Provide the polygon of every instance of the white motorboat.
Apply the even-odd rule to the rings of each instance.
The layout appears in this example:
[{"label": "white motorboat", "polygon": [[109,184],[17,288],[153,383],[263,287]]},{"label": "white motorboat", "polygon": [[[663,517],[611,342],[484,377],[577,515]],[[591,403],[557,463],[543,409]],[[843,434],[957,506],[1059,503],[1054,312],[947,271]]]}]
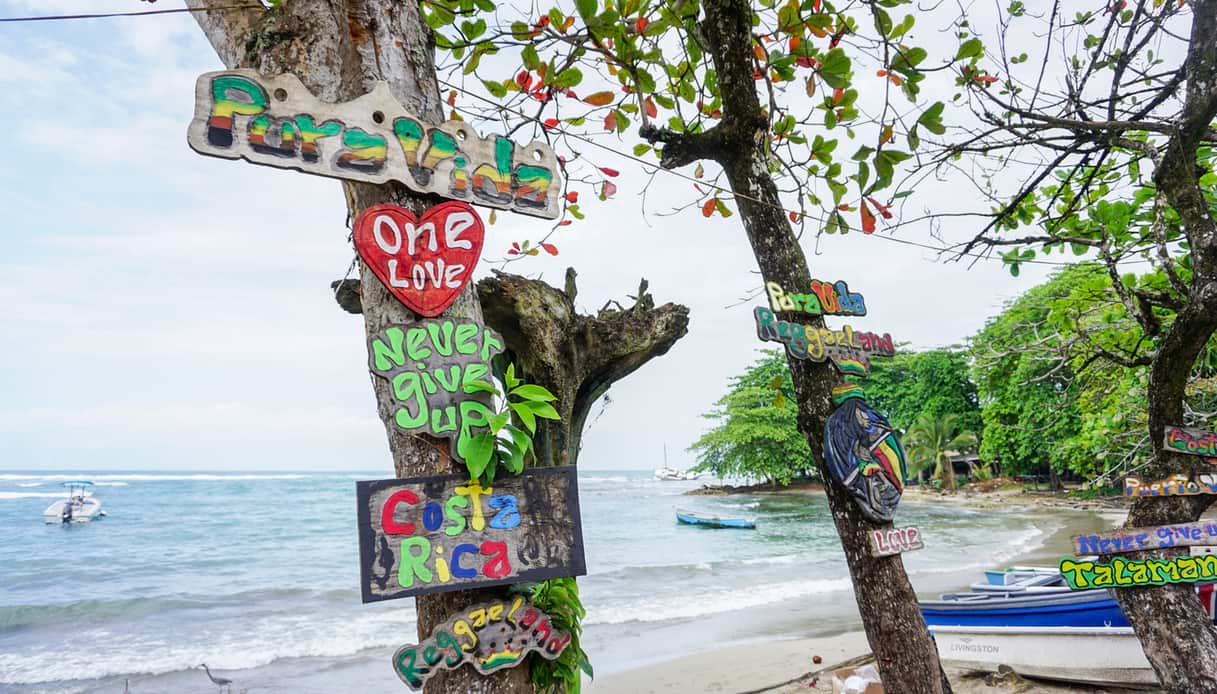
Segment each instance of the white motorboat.
[{"label": "white motorboat", "polygon": [[1144,655],[1140,642],[1130,627],[1008,626],[933,626],[931,630],[943,664],[974,670],[996,672],[1002,664],[1020,675],[1097,685],[1158,685],[1158,679]]},{"label": "white motorboat", "polygon": [[654,477],[659,480],[666,481],[681,481],[685,479],[684,474],[678,469],[667,467],[665,466],[654,470]]},{"label": "white motorboat", "polygon": [[53,502],[44,512],[44,520],[48,524],[85,523],[107,515],[102,509],[100,500],[96,499],[89,490],[94,484],[88,481],[69,481],[62,484],[68,489],[66,498]]}]

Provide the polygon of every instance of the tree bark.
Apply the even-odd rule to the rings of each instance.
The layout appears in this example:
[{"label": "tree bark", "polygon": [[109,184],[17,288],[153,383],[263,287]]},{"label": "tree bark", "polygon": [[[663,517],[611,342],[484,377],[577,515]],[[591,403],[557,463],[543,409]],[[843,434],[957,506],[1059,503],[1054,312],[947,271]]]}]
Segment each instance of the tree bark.
[{"label": "tree bark", "polygon": [[[319,99],[344,102],[369,92],[377,81],[386,81],[398,102],[425,121],[440,123],[444,118],[434,63],[434,37],[421,17],[419,4],[392,0],[292,0],[270,10],[195,12],[200,25],[227,68],[248,67],[270,76],[289,72],[295,74]],[[370,376],[398,478],[464,472],[449,459],[447,442],[398,430],[394,422],[388,381]],[[425,684],[428,692],[448,691],[475,694],[494,692],[532,692],[527,667],[512,668],[484,677],[469,667],[439,672]],[[398,204],[419,214],[441,200],[433,196],[415,194],[396,181],[381,185],[343,182],[350,220],[374,204]],[[379,280],[360,262],[361,308],[369,335],[390,325],[414,322],[418,317],[389,294]],[[418,638],[426,638],[433,627],[461,608],[503,594],[502,589],[443,593],[416,598]],[[481,321],[481,309],[471,282],[445,315]],[[187,0],[190,7],[225,6],[224,0]]]},{"label": "tree bark", "polygon": [[[705,157],[720,162],[733,190],[744,227],[764,281],[792,288],[810,288],[811,278],[806,258],[789,224],[769,168],[767,153],[768,127],[756,90],[752,66],[750,10],[747,0],[718,0],[702,4],[705,15],[700,25],[716,69],[723,101],[723,117],[719,124],[702,134],[685,134],[646,128],[642,136],[665,144],[661,161],[666,168],[675,168]],[[868,521],[856,507],[849,492],[830,475],[824,462],[822,440],[824,424],[832,409],[829,393],[839,379],[832,366],[787,356],[798,403],[798,425],[809,446],[822,480],[836,527],[842,543],[869,644],[877,660],[885,690],[892,694],[950,691],[900,556],[871,557],[867,532],[879,526]],[[823,325],[819,317],[812,324]]]},{"label": "tree bark", "polygon": [[655,308],[651,297],[643,291],[632,308],[624,310],[601,310],[596,317],[576,314],[571,294],[574,287],[573,272],[567,271],[567,291],[559,290],[541,281],[500,272],[477,283],[486,323],[503,335],[508,354],[529,382],[546,387],[556,396],[561,421],[539,420],[535,443],[538,466],[573,465],[577,461],[584,424],[593,404],[615,383],[655,357],[663,354],[688,331],[688,307],[671,303]]},{"label": "tree bark", "polygon": [[[1149,434],[1155,450],[1155,462],[1144,474],[1156,477],[1200,470],[1199,459],[1163,450],[1165,427],[1184,424],[1184,396],[1191,369],[1217,327],[1217,225],[1197,179],[1196,152],[1217,113],[1217,0],[1195,0],[1186,70],[1187,85],[1183,113],[1155,175],[1155,183],[1178,215],[1191,247],[1193,278],[1187,300],[1162,338],[1150,368],[1148,396]],[[1138,635],[1145,653],[1165,690],[1178,693],[1217,692],[1217,631],[1196,598],[1192,584],[1115,589],[1115,597]],[[1142,527],[1195,521],[1212,502],[1211,496],[1138,498],[1131,509],[1125,527]],[[1138,553],[1135,558],[1166,557],[1180,553],[1177,549]]]}]

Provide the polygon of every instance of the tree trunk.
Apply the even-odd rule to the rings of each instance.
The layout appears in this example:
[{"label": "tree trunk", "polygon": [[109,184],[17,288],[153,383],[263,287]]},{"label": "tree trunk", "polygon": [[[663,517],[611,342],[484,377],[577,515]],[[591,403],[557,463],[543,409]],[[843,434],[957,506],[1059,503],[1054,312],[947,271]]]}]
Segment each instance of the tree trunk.
[{"label": "tree trunk", "polygon": [[508,355],[529,382],[544,386],[557,397],[556,405],[562,420],[538,420],[538,430],[534,441],[539,467],[577,464],[584,424],[593,404],[617,381],[625,377],[648,361],[667,352],[676,341],[687,333],[688,307],[671,303],[655,308],[644,279],[634,307],[624,310],[602,309],[595,317],[576,314],[573,299],[575,291],[573,269],[567,272],[567,287],[561,291],[543,282],[501,272],[480,281],[477,288],[487,324],[503,335]]},{"label": "tree trunk", "polygon": [[[421,17],[419,4],[392,0],[292,0],[270,10],[196,12],[196,18],[227,68],[248,67],[269,76],[289,72],[295,74],[319,99],[344,102],[369,92],[377,81],[387,81],[392,94],[408,111],[433,124],[445,120],[434,65],[434,37]],[[398,478],[460,472],[465,469],[449,459],[447,442],[399,430],[394,422],[390,385],[385,379],[370,377]],[[516,667],[483,677],[472,668],[439,671],[426,685],[426,690],[476,694],[494,692],[532,692],[528,667]],[[367,334],[376,333],[391,325],[414,322],[418,317],[389,294],[379,280],[360,263],[361,305]],[[372,204],[397,204],[420,214],[441,200],[433,196],[416,194],[394,181],[383,185],[343,182],[350,219]],[[416,598],[418,638],[426,638],[434,626],[463,607],[505,594],[501,589],[450,592]],[[482,315],[473,284],[469,284],[445,315],[482,322]],[[223,0],[187,0],[190,7],[224,6]]]},{"label": "tree trunk", "polygon": [[[1163,439],[1166,426],[1184,424],[1184,393],[1193,365],[1217,327],[1217,226],[1197,179],[1196,153],[1201,141],[1217,114],[1217,0],[1195,0],[1187,64],[1187,91],[1181,119],[1155,175],[1155,183],[1177,213],[1191,247],[1194,276],[1187,301],[1163,337],[1151,365],[1149,388],[1149,434],[1155,450],[1155,463],[1144,474],[1154,476],[1199,471],[1199,458],[1164,451]],[[1191,584],[1115,589],[1115,596],[1134,629],[1165,690],[1182,693],[1217,692],[1217,631],[1199,603]],[[1212,496],[1137,498],[1129,513],[1127,528],[1193,522],[1212,502]],[[1135,558],[1166,557],[1180,553],[1177,549],[1138,553]]]},{"label": "tree trunk", "polygon": [[[707,157],[721,164],[732,188],[752,248],[764,282],[774,281],[783,287],[806,288],[812,282],[806,258],[788,222],[775,184],[769,173],[767,153],[768,127],[756,91],[752,65],[752,31],[748,0],[719,0],[702,4],[706,16],[700,25],[717,72],[723,103],[723,117],[718,125],[699,135],[644,128],[642,136],[665,144],[661,161],[666,168],[675,168]],[[831,412],[830,390],[839,380],[832,366],[787,356],[798,403],[798,427],[806,439],[822,479],[834,521],[844,549],[863,623],[886,690],[890,694],[943,692],[950,690],[939,664],[936,647],[930,637],[899,555],[872,558],[867,533],[878,526],[865,519],[847,490],[830,476],[824,461],[822,441],[825,420]],[[820,327],[823,321],[817,317],[812,323]]]},{"label": "tree trunk", "polygon": [[[406,109],[432,123],[444,121],[433,59],[433,36],[419,14],[419,5],[388,0],[292,0],[273,10],[197,12],[196,18],[227,68],[253,68],[268,76],[289,72],[295,74],[319,99],[345,102],[368,92],[379,79],[388,82],[391,92]],[[560,422],[540,421],[536,443],[541,466],[575,464],[583,423],[593,402],[615,382],[666,350],[687,331],[688,308],[671,304],[655,309],[641,301],[628,315],[591,318],[575,315],[572,299],[540,282],[506,275],[485,285],[481,292],[491,309],[490,325],[504,334],[508,348],[534,383],[548,387],[559,397]],[[464,468],[450,460],[446,441],[402,431],[395,425],[389,381],[370,376],[398,478],[464,472]],[[363,314],[367,335],[378,333],[390,325],[414,322],[418,317],[398,301],[361,262],[357,292],[351,283],[338,286],[341,302],[348,311]],[[528,667],[522,666],[483,676],[471,668],[437,672],[425,685],[427,691],[470,694],[532,691]],[[372,204],[398,204],[420,215],[440,199],[413,193],[397,182],[383,185],[343,182],[350,219]],[[434,626],[462,608],[504,594],[503,588],[435,594],[416,598],[418,638],[426,638]],[[445,315],[483,322],[477,289],[470,283]],[[187,0],[190,7],[201,8],[219,0]]]}]

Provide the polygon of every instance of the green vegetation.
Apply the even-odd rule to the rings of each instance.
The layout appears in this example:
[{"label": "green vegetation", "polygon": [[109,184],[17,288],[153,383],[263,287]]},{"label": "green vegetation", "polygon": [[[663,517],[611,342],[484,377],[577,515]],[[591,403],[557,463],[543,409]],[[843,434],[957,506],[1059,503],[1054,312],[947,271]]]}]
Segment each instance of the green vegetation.
[{"label": "green vegetation", "polygon": [[921,413],[905,433],[903,440],[909,459],[910,472],[920,478],[921,472],[927,469],[933,469],[932,476],[951,490],[957,487],[956,479],[950,459],[951,455],[967,451],[975,447],[977,439],[974,432],[960,429],[960,415],[950,414],[936,417],[928,411]]},{"label": "green vegetation", "polygon": [[549,615],[552,624],[555,628],[568,631],[571,635],[571,640],[567,648],[553,661],[537,657],[531,658],[530,678],[537,694],[579,694],[581,687],[581,673],[586,673],[590,679],[594,676],[593,668],[580,642],[582,631],[582,621],[586,613],[580,597],[576,578],[552,579],[537,583],[514,584],[511,591],[526,595],[537,608]]},{"label": "green vegetation", "polygon": [[948,349],[937,349],[918,352],[900,352],[894,358],[872,360],[871,374],[865,381],[866,398],[899,430],[907,430],[918,417],[924,414],[934,417],[955,415],[957,426],[962,430],[979,431],[982,423],[976,384],[969,377],[967,356],[963,351]]},{"label": "green vegetation", "polygon": [[[976,450],[984,463],[970,474],[979,481],[993,476],[989,463],[998,463],[1006,476],[1054,473],[1086,479],[1113,478],[1143,462],[1152,452],[1146,432],[1148,365],[1123,365],[1096,355],[1096,343],[1117,350],[1134,323],[1113,288],[1106,269],[1097,264],[1079,264],[1062,269],[1043,284],[1030,288],[987,322],[964,349],[942,349],[901,353],[890,359],[875,359],[865,385],[868,399],[900,430],[910,457],[910,471],[928,471],[947,488],[955,485],[943,452]],[[730,390],[705,417],[717,424],[689,449],[698,454],[698,468],[724,476],[767,479],[782,484],[813,471],[806,443],[798,432],[789,375],[782,352],[769,352],[731,383]],[[1192,374],[1187,402],[1192,412],[1217,412],[1217,350],[1211,344]]]},{"label": "green vegetation", "polygon": [[715,403],[715,409],[703,416],[717,424],[688,449],[698,455],[698,464],[693,469],[697,471],[709,471],[719,476],[752,479],[757,478],[785,485],[798,476],[817,474],[806,441],[797,428],[794,394],[784,354],[776,350],[769,350],[743,374],[732,379],[729,392]]}]

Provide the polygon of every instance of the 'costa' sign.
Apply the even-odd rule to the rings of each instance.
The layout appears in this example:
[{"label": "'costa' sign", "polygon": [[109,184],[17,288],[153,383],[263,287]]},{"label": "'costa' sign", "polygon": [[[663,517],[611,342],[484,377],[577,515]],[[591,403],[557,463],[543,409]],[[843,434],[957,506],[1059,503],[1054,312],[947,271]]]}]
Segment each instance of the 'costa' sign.
[{"label": "'costa' sign", "polygon": [[586,573],[574,467],[527,469],[522,475],[498,479],[489,487],[459,475],[357,482],[357,497],[362,599],[366,602],[409,597],[424,594],[581,575]]}]

